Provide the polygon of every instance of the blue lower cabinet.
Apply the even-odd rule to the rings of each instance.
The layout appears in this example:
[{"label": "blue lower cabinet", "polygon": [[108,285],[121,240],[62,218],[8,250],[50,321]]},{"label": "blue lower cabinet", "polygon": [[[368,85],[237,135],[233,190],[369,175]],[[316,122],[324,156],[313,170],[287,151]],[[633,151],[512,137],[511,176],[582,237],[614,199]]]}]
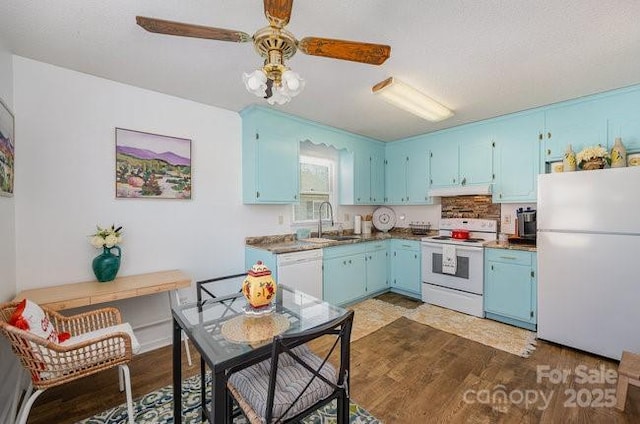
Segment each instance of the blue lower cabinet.
[{"label": "blue lower cabinet", "polygon": [[323,252],[323,292],[324,300],[334,304],[341,305],[351,303],[372,295],[383,292],[388,289],[388,264],[387,241],[377,241],[326,248]]},{"label": "blue lower cabinet", "polygon": [[485,249],[484,309],[487,318],[533,330],[537,328],[537,306],[536,253],[532,252],[502,249]]},{"label": "blue lower cabinet", "polygon": [[351,302],[363,296],[366,290],[366,267],[364,254],[358,254],[325,259],[323,261],[323,296],[325,301],[333,304],[340,305]]},{"label": "blue lower cabinet", "polygon": [[366,243],[369,245],[365,254],[366,270],[366,294],[369,295],[386,290],[388,287],[388,268],[387,263],[388,255],[386,242],[373,242],[371,243]]},{"label": "blue lower cabinet", "polygon": [[391,240],[390,259],[390,286],[393,290],[412,297],[421,299],[421,261],[420,244],[418,241],[400,240]]}]

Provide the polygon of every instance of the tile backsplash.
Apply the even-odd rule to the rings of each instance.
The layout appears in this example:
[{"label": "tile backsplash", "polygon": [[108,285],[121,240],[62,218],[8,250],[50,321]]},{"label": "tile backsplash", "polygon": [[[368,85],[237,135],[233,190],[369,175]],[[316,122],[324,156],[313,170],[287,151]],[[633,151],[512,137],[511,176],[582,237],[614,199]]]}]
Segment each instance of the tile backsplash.
[{"label": "tile backsplash", "polygon": [[492,195],[470,195],[468,196],[442,197],[441,201],[441,218],[475,218],[500,220],[501,214],[501,205],[492,203]]}]

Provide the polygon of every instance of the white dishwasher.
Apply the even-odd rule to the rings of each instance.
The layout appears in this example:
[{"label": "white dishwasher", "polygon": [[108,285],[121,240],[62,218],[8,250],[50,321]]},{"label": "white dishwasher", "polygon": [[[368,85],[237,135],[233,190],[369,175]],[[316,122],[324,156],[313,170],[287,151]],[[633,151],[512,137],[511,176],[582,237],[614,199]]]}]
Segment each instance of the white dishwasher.
[{"label": "white dishwasher", "polygon": [[286,285],[290,287],[301,291],[319,299],[323,298],[323,282],[322,267],[323,249],[312,249],[303,251],[280,254],[277,255],[277,270],[278,279],[277,283]]}]

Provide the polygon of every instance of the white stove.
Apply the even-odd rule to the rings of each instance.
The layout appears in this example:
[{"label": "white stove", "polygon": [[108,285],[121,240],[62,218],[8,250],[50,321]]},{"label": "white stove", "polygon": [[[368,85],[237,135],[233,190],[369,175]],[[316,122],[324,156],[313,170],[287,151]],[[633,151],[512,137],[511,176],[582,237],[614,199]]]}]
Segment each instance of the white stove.
[{"label": "white stove", "polygon": [[[443,218],[440,223],[440,228],[437,236],[422,238],[422,241],[447,244],[451,244],[482,247],[485,242],[489,241],[496,240],[497,236],[497,220],[477,219],[451,218]],[[470,232],[469,239],[464,240],[451,238],[452,231],[458,229],[464,229]]]},{"label": "white stove", "polygon": [[[475,219],[443,218],[440,223],[440,228],[438,236],[422,238],[422,298],[424,302],[444,307],[480,317],[484,316],[483,306],[484,256],[483,243],[497,239],[497,224],[496,220]],[[466,240],[452,238],[451,234],[454,229],[467,229],[470,233],[470,238]]]}]

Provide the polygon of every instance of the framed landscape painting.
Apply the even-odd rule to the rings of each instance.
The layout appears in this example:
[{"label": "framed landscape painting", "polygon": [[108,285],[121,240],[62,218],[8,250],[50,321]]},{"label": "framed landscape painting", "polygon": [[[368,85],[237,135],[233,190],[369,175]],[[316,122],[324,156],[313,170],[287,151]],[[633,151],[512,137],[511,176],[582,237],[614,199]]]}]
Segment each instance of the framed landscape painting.
[{"label": "framed landscape painting", "polygon": [[116,128],[116,198],[123,198],[191,199],[191,140],[125,129]]},{"label": "framed landscape painting", "polygon": [[14,116],[0,99],[0,196],[13,196],[14,189],[15,161],[15,150],[14,145],[15,141],[14,134]]}]

